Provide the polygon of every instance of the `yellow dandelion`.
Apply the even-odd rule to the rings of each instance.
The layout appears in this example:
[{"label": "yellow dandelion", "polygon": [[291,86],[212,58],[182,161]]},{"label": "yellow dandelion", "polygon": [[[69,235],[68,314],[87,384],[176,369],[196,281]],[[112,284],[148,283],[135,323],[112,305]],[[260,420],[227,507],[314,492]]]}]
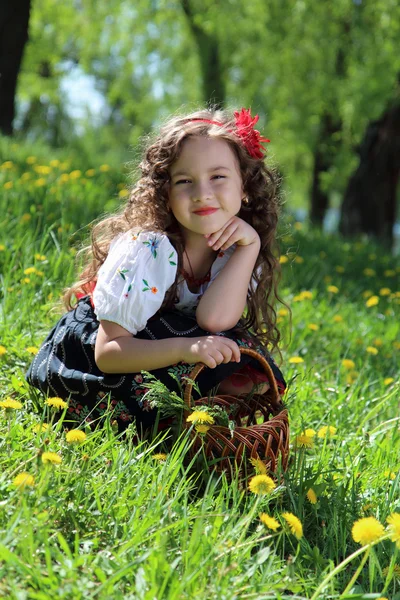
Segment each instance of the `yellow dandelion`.
[{"label": "yellow dandelion", "polygon": [[214,422],[214,418],[209,414],[204,411],[196,410],[187,418],[187,422],[192,422],[195,424],[200,424],[204,423],[209,424],[213,424]]},{"label": "yellow dandelion", "polygon": [[6,246],[4,244],[0,244],[0,252],[4,252],[6,248]]},{"label": "yellow dandelion", "polygon": [[359,376],[359,372],[355,371],[351,371],[347,373],[346,378],[346,382],[348,385],[352,385],[358,378]]},{"label": "yellow dandelion", "polygon": [[342,322],[343,321],[343,317],[340,315],[335,315],[333,318],[333,322],[338,323]]},{"label": "yellow dandelion", "polygon": [[204,435],[205,434],[207,433],[210,428],[208,425],[204,424],[200,424],[195,426],[195,430],[199,433]]},{"label": "yellow dandelion", "polygon": [[62,458],[56,453],[52,452],[43,452],[42,457],[42,462],[45,464],[53,464],[57,465],[61,463],[62,462]]},{"label": "yellow dandelion", "polygon": [[366,303],[365,302],[366,307],[372,307],[378,305],[379,301],[379,297],[375,295],[373,295],[368,299]]},{"label": "yellow dandelion", "polygon": [[299,231],[300,230],[302,230],[303,226],[304,225],[300,222],[295,222],[294,224],[294,228]]},{"label": "yellow dandelion", "polygon": [[264,474],[259,474],[261,475],[256,475],[251,478],[249,482],[249,489],[252,493],[260,495],[268,494],[272,492],[276,488],[276,484],[274,482],[269,476]]},{"label": "yellow dandelion", "polygon": [[32,430],[35,433],[39,433],[45,431],[47,431],[49,427],[49,424],[44,422],[35,425]]},{"label": "yellow dandelion", "polygon": [[370,268],[366,268],[363,270],[363,274],[368,277],[372,277],[376,275],[376,271]]},{"label": "yellow dandelion", "polygon": [[24,213],[20,219],[21,223],[26,223],[30,221],[32,217],[31,214],[27,213]]},{"label": "yellow dandelion", "polygon": [[304,359],[298,356],[294,356],[290,358],[288,362],[292,364],[300,364],[304,362]]},{"label": "yellow dandelion", "polygon": [[293,514],[292,513],[288,513],[284,512],[286,513],[282,513],[282,516],[285,520],[289,527],[291,533],[299,540],[302,538],[303,534],[303,529],[302,524],[299,518]]},{"label": "yellow dandelion", "polygon": [[382,288],[381,288],[379,292],[380,296],[388,296],[392,293],[391,292],[390,288],[386,287]]},{"label": "yellow dandelion", "polygon": [[320,428],[317,434],[318,438],[324,439],[327,435],[332,436],[334,436],[336,434],[337,430],[338,429],[332,426],[324,426]]},{"label": "yellow dandelion", "polygon": [[284,309],[279,309],[277,314],[279,315],[277,316],[283,317],[288,315],[289,313],[289,311],[287,309],[283,308]]},{"label": "yellow dandelion", "polygon": [[258,475],[259,474],[266,475],[267,473],[267,469],[265,463],[259,458],[250,458],[250,462],[255,469]]},{"label": "yellow dandelion", "polygon": [[35,483],[35,481],[34,477],[30,474],[26,472],[21,472],[14,478],[13,482],[13,486],[18,488],[23,489],[26,487],[33,487]]},{"label": "yellow dandelion", "polygon": [[36,253],[34,256],[36,260],[43,261],[47,260],[46,259],[46,256],[44,255],[39,254],[41,253]]},{"label": "yellow dandelion", "polygon": [[88,169],[85,173],[86,176],[89,177],[93,177],[95,174],[95,169]]},{"label": "yellow dandelion", "polygon": [[156,453],[153,455],[153,459],[158,460],[156,461],[162,462],[166,461],[167,457],[167,454],[163,453]]},{"label": "yellow dandelion", "polygon": [[312,299],[313,297],[313,293],[311,291],[305,290],[301,292],[301,295],[303,299]]},{"label": "yellow dandelion", "polygon": [[396,479],[396,473],[390,470],[385,470],[384,472],[384,476],[390,478],[392,481]]},{"label": "yellow dandelion", "polygon": [[339,292],[339,288],[337,286],[333,285],[329,285],[327,288],[327,291],[330,293],[337,294]]},{"label": "yellow dandelion", "polygon": [[0,345],[0,356],[4,356],[7,352],[6,348],[4,346]]},{"label": "yellow dandelion", "polygon": [[121,189],[118,194],[119,197],[121,198],[125,198],[129,196],[129,190],[125,189]]},{"label": "yellow dandelion", "polygon": [[302,431],[302,435],[305,435],[312,438],[316,435],[316,431],[315,430],[311,428],[307,428],[303,433]]},{"label": "yellow dandelion", "polygon": [[13,182],[11,181],[9,181],[3,184],[3,188],[7,190],[8,189],[12,189],[13,187]]},{"label": "yellow dandelion", "polygon": [[394,378],[390,377],[384,379],[384,385],[387,385],[385,386],[392,384],[394,382]]},{"label": "yellow dandelion", "polygon": [[314,441],[312,436],[302,434],[297,436],[296,435],[295,442],[296,446],[304,448],[313,448],[314,446]]},{"label": "yellow dandelion", "polygon": [[35,156],[28,156],[26,160],[26,163],[29,164],[34,164],[36,161],[37,160]]},{"label": "yellow dandelion", "polygon": [[38,353],[39,349],[37,347],[33,346],[29,346],[24,350],[30,354],[35,355]]},{"label": "yellow dandelion", "polygon": [[297,264],[301,264],[304,263],[304,258],[300,256],[296,256],[295,259],[294,259]]},{"label": "yellow dandelion", "polygon": [[7,397],[4,401],[0,401],[0,407],[6,409],[6,411],[9,410],[17,410],[22,408],[22,403],[13,399]]},{"label": "yellow dandelion", "polygon": [[313,331],[318,331],[319,329],[319,325],[318,325],[314,323],[311,323],[307,325],[308,329],[312,330]]},{"label": "yellow dandelion", "polygon": [[110,166],[108,164],[104,164],[100,166],[99,169],[102,172],[108,172],[110,170]]},{"label": "yellow dandelion", "polygon": [[86,437],[87,437],[85,432],[81,430],[77,429],[72,429],[66,433],[66,439],[67,443],[74,444],[74,443],[79,444],[85,441]]},{"label": "yellow dandelion", "polygon": [[24,272],[25,275],[35,274],[36,272],[36,268],[34,267],[29,267],[25,269]]},{"label": "yellow dandelion", "polygon": [[367,352],[373,355],[377,355],[379,351],[378,350],[376,347],[372,346],[368,346],[366,349]]},{"label": "yellow dandelion", "polygon": [[340,273],[344,273],[345,272],[345,268],[344,267],[339,265],[335,267],[336,272]]},{"label": "yellow dandelion", "polygon": [[387,277],[394,277],[396,275],[396,271],[392,269],[389,269],[384,271],[384,276]]},{"label": "yellow dandelion", "polygon": [[69,175],[71,179],[78,179],[82,174],[80,170],[75,170],[71,172],[70,173]]},{"label": "yellow dandelion", "polygon": [[51,407],[57,410],[60,410],[65,408],[69,405],[65,401],[58,397],[51,397],[46,400],[46,404]]},{"label": "yellow dandelion", "polygon": [[370,290],[365,290],[362,294],[363,297],[367,299],[371,297],[372,295],[373,297],[373,292]]},{"label": "yellow dandelion", "polygon": [[352,536],[354,541],[362,545],[366,545],[371,543],[379,539],[383,536],[384,532],[384,526],[374,517],[366,517],[358,520],[353,524],[352,531]]},{"label": "yellow dandelion", "polygon": [[272,517],[265,513],[261,513],[260,518],[261,522],[269,529],[273,531],[276,531],[279,527],[280,529],[280,523],[273,517]]},{"label": "yellow dandelion", "polygon": [[380,338],[375,338],[373,341],[373,345],[377,347],[379,347],[383,346],[383,340]]},{"label": "yellow dandelion", "polygon": [[388,524],[388,529],[391,535],[390,539],[395,542],[398,549],[400,549],[400,513],[392,513],[386,520]]},{"label": "yellow dandelion", "polygon": [[311,487],[307,492],[306,497],[307,495],[307,498],[311,504],[316,504],[317,502],[317,496],[315,492]]},{"label": "yellow dandelion", "polygon": [[280,256],[279,260],[280,264],[284,264],[288,262],[288,260],[289,260],[287,256],[281,255],[283,256]]},{"label": "yellow dandelion", "polygon": [[343,359],[342,361],[342,365],[345,369],[350,370],[355,368],[355,363],[353,360],[349,359]]}]

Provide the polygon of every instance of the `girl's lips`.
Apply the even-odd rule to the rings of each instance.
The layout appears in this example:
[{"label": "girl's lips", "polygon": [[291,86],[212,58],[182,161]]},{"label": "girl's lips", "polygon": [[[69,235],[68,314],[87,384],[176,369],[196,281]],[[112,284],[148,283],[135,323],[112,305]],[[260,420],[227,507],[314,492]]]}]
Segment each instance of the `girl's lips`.
[{"label": "girl's lips", "polygon": [[219,209],[215,208],[206,208],[208,209],[203,209],[196,211],[193,213],[201,216],[211,214],[217,211]]}]

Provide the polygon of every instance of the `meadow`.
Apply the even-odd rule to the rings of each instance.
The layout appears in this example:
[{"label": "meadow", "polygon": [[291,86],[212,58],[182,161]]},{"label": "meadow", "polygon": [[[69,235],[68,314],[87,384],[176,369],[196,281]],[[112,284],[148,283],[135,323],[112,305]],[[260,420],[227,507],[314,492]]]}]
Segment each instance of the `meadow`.
[{"label": "meadow", "polygon": [[251,490],[223,478],[211,477],[200,487],[192,471],[182,465],[189,439],[183,435],[168,454],[164,453],[161,438],[134,445],[132,434],[118,435],[109,420],[94,432],[83,423],[78,434],[68,436],[45,400],[25,383],[24,374],[36,351],[61,312],[57,305],[63,288],[74,280],[76,250],[90,232],[89,222],[118,205],[128,195],[126,175],[108,165],[83,165],[68,156],[0,139],[0,491],[0,597],[16,599],[127,599],[134,600],[217,599],[400,599],[400,442],[399,423],[400,305],[399,268],[394,257],[367,240],[345,241],[334,235],[322,235],[284,213],[280,233],[282,277],[281,296],[292,312],[282,305],[276,307],[283,336],[281,367],[289,384],[285,399],[291,421],[291,449],[289,469],[266,494],[255,487]]}]

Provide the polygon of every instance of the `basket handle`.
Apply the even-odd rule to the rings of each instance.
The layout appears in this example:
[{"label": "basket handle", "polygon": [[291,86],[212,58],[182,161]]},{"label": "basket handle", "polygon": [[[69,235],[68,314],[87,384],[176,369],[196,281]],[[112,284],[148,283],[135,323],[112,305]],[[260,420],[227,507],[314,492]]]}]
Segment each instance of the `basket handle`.
[{"label": "basket handle", "polygon": [[[246,354],[259,361],[267,377],[270,387],[271,396],[269,400],[274,409],[279,409],[282,405],[275,378],[272,370],[266,359],[263,356],[253,349],[240,347],[240,354]],[[184,397],[185,411],[189,411],[191,408],[191,404],[193,384],[189,380],[185,386]],[[197,363],[187,378],[190,379],[194,382],[196,378],[203,370],[207,366],[203,363]]]}]

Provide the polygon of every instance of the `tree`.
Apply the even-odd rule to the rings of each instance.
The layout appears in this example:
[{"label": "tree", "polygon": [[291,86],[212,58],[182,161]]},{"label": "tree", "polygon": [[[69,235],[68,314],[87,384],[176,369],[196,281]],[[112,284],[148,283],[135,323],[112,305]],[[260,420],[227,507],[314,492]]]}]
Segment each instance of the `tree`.
[{"label": "tree", "polygon": [[344,197],[341,210],[340,232],[348,236],[364,233],[371,235],[391,245],[393,241],[393,230],[396,214],[396,195],[400,172],[400,101],[387,108],[380,119],[371,122],[368,126],[364,137],[359,148],[360,164],[350,178]]},{"label": "tree", "polygon": [[12,2],[2,2],[0,6],[0,131],[6,135],[11,135],[13,131],[13,122],[15,114],[15,94],[19,70],[25,45],[28,39],[28,27],[31,5],[31,0],[15,0]]}]

